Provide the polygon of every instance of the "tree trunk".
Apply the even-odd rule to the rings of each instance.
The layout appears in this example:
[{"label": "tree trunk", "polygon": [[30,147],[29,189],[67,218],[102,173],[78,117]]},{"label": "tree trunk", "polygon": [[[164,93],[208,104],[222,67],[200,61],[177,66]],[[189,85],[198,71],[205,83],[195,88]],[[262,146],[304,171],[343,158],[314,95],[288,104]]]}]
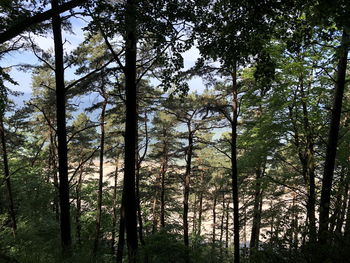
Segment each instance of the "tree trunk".
[{"label": "tree trunk", "polygon": [[126,98],[126,113],[125,136],[124,182],[123,192],[125,214],[125,224],[127,237],[127,241],[129,262],[132,263],[136,262],[136,254],[138,246],[137,229],[137,211],[136,204],[135,181],[136,155],[137,129],[137,98],[136,75],[137,34],[136,31],[136,0],[127,0],[126,5],[126,11],[125,22],[126,34],[125,39],[126,43],[125,56],[125,76]]},{"label": "tree trunk", "polygon": [[214,194],[213,208],[212,209],[213,215],[213,219],[212,236],[212,249],[214,252],[216,237],[216,212],[217,198],[216,191]]},{"label": "tree trunk", "polygon": [[197,202],[198,202],[197,198],[197,194],[195,193],[194,195],[193,210],[192,227],[192,233],[197,233],[197,228],[196,230],[197,226]]},{"label": "tree trunk", "polygon": [[125,199],[124,194],[123,192],[121,205],[120,212],[119,233],[118,240],[118,245],[117,249],[116,262],[118,263],[122,263],[123,259],[123,255],[125,240],[125,228],[126,224],[125,206]]},{"label": "tree trunk", "polygon": [[138,231],[140,243],[143,245],[145,245],[144,239],[143,236],[143,223],[141,210],[140,189],[140,175],[141,163],[139,163],[137,164],[136,173],[136,201],[137,211],[138,225],[139,223]]},{"label": "tree trunk", "polygon": [[226,212],[226,216],[225,233],[225,243],[226,253],[228,252],[229,240],[229,218],[230,204],[230,200],[227,201]]},{"label": "tree trunk", "polygon": [[203,209],[203,201],[204,183],[204,172],[202,172],[201,175],[201,187],[199,195],[199,199],[198,218],[198,236],[202,235],[201,234],[202,217]]},{"label": "tree trunk", "polygon": [[118,181],[119,163],[119,154],[117,154],[116,161],[116,166],[114,175],[114,179],[113,198],[113,213],[112,226],[111,241],[111,245],[112,253],[114,256],[115,252],[115,238],[116,234],[117,218],[117,191]]},{"label": "tree trunk", "polygon": [[333,214],[330,216],[329,223],[329,233],[333,233],[336,225],[337,220],[340,218],[340,215],[342,207],[342,203],[343,193],[345,189],[344,176],[345,170],[343,166],[341,169],[339,181],[339,185],[338,190],[335,197],[336,197],[334,204]]},{"label": "tree trunk", "polygon": [[224,227],[225,211],[225,195],[223,192],[222,197],[222,211],[221,215],[220,230],[220,239],[219,237],[220,243],[220,255],[221,261],[223,258],[223,239]]},{"label": "tree trunk", "polygon": [[184,189],[183,210],[183,219],[184,239],[184,243],[187,248],[189,245],[188,216],[189,204],[190,182],[191,168],[191,164],[193,148],[193,134],[191,128],[190,123],[187,124],[188,128],[188,147],[186,155],[186,169],[184,179]]},{"label": "tree trunk", "polygon": [[347,64],[347,58],[349,46],[349,35],[344,30],[342,35],[341,46],[338,52],[339,59],[337,71],[336,86],[335,85],[333,107],[331,114],[331,117],[328,138],[323,178],[322,179],[322,184],[320,205],[319,228],[319,241],[321,245],[326,245],[328,238],[328,232],[329,214],[331,194],[337,148],[341,113],[345,84],[345,80]]},{"label": "tree trunk", "polygon": [[3,113],[1,113],[0,120],[0,132],[2,151],[4,174],[7,192],[8,206],[9,213],[11,220],[11,225],[14,238],[16,235],[17,226],[16,219],[12,190],[8,160],[6,141],[5,134],[5,130],[3,120]]},{"label": "tree trunk", "polygon": [[258,246],[259,235],[260,225],[260,204],[261,196],[260,198],[261,192],[261,181],[260,183],[261,177],[261,168],[259,167],[256,171],[255,193],[254,196],[253,217],[252,227],[251,231],[250,248],[251,249],[256,249]]},{"label": "tree trunk", "polygon": [[340,215],[338,219],[337,220],[335,231],[340,237],[343,227],[346,211],[348,197],[349,187],[349,171],[347,168],[347,173],[345,185],[342,198],[342,206]]},{"label": "tree trunk", "polygon": [[55,217],[58,222],[59,222],[59,195],[57,191],[59,185],[57,173],[57,166],[55,146],[54,132],[51,127],[50,130],[50,146],[49,144],[50,152],[49,161],[50,165],[50,169],[48,169],[52,172],[53,178],[53,182],[55,193],[53,201],[53,209],[55,213]]},{"label": "tree trunk", "polygon": [[184,177],[184,188],[183,193],[184,191],[183,208],[183,218],[184,240],[184,244],[186,248],[185,257],[185,262],[188,263],[190,262],[189,253],[189,226],[188,221],[189,201],[190,187],[191,165],[193,149],[193,133],[191,127],[191,123],[189,122],[187,123],[188,133],[188,147],[186,153],[186,169]]},{"label": "tree trunk", "polygon": [[[68,175],[67,145],[66,130],[66,94],[64,80],[63,44],[62,42],[61,27],[61,20],[60,15],[54,15],[52,18],[52,24],[54,39],[55,61],[55,70],[56,92],[56,105],[57,127],[58,153],[59,186],[60,214],[61,239],[62,244],[63,254],[67,256],[71,255],[71,236],[70,213],[69,188]],[[58,0],[52,0],[52,8],[58,8]]]},{"label": "tree trunk", "polygon": [[161,186],[161,180],[163,167],[163,163],[161,166],[161,170],[159,174],[157,176],[155,184],[155,192],[152,204],[152,216],[153,220],[152,225],[152,231],[153,235],[157,230],[158,222],[158,210],[157,212],[159,194]]},{"label": "tree trunk", "polygon": [[165,156],[164,156],[165,158],[161,176],[161,185],[160,202],[160,223],[162,228],[166,227],[165,226],[165,177],[168,167],[168,151],[166,145],[165,146],[165,152],[164,150]]},{"label": "tree trunk", "polygon": [[350,238],[350,208],[349,210],[350,206],[350,195],[348,195],[347,206],[346,218],[345,222],[344,233],[344,237],[348,239]]},{"label": "tree trunk", "polygon": [[238,107],[238,92],[237,85],[236,64],[232,76],[233,81],[232,86],[232,93],[233,97],[232,104],[232,109],[233,117],[231,123],[231,168],[232,190],[233,204],[234,226],[234,263],[240,263],[240,248],[239,225],[239,211],[238,188],[238,182],[237,159],[237,129]]},{"label": "tree trunk", "polygon": [[309,239],[311,244],[315,244],[317,235],[316,230],[316,219],[315,212],[316,200],[315,169],[314,143],[310,125],[306,101],[308,100],[305,94],[304,89],[303,81],[301,81],[301,88],[303,119],[304,131],[306,134],[306,145],[305,154],[301,156],[301,161],[303,166],[303,170],[305,174],[306,185],[308,190],[308,196],[306,208],[307,208],[307,216],[309,219]]},{"label": "tree trunk", "polygon": [[76,215],[76,234],[77,242],[80,246],[81,244],[81,193],[82,181],[83,171],[82,166],[80,169],[78,181],[76,187],[76,204],[77,208]]},{"label": "tree trunk", "polygon": [[101,132],[100,141],[99,167],[99,174],[98,189],[97,204],[96,225],[95,239],[94,242],[93,255],[94,259],[98,250],[100,234],[101,230],[102,207],[102,202],[103,180],[103,172],[104,160],[105,128],[105,113],[107,104],[107,100],[106,96],[102,90],[102,94],[104,98],[104,101],[102,105],[102,108],[100,120],[100,128]]}]

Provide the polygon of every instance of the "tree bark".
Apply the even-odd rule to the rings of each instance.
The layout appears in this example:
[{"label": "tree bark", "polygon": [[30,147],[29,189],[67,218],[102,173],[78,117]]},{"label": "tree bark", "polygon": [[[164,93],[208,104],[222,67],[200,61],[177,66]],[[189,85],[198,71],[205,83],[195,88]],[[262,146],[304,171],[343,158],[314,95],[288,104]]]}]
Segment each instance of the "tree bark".
[{"label": "tree bark", "polygon": [[307,98],[305,95],[303,81],[301,83],[302,107],[303,115],[304,131],[306,134],[306,146],[305,153],[301,159],[303,166],[303,170],[305,174],[306,181],[306,185],[308,189],[307,212],[307,216],[309,220],[309,239],[311,244],[315,244],[317,239],[316,226],[315,205],[316,207],[316,196],[315,173],[315,164],[314,147],[314,143],[308,115],[307,105],[306,104]]},{"label": "tree bark", "polygon": [[140,176],[141,162],[139,162],[137,163],[136,174],[136,200],[137,216],[139,228],[138,226],[138,232],[139,238],[141,245],[145,245],[145,242],[143,236],[143,222],[141,210],[140,190]]},{"label": "tree bark", "polygon": [[164,162],[161,175],[161,184],[160,203],[160,223],[162,228],[166,227],[165,226],[165,176],[167,172],[168,166],[168,149],[165,143],[164,158]]},{"label": "tree bark", "polygon": [[[56,149],[53,129],[50,126],[50,143],[49,147],[50,149],[49,164],[49,169],[53,176],[53,182],[55,193],[53,201],[53,208],[55,213],[55,217],[58,223],[59,221],[59,213],[60,215],[59,208],[59,195],[58,191],[59,183],[58,181],[57,170]],[[48,178],[49,181],[52,178]]]},{"label": "tree bark", "polygon": [[259,244],[260,224],[261,216],[260,212],[261,194],[262,194],[261,189],[261,179],[262,171],[260,167],[256,170],[256,176],[255,189],[254,198],[253,215],[253,219],[251,233],[250,245],[250,249],[254,249],[258,248]]},{"label": "tree bark", "polygon": [[201,175],[200,184],[201,182],[201,187],[199,195],[199,200],[198,217],[198,236],[202,235],[201,234],[202,217],[203,209],[203,201],[204,183],[204,172],[202,172]]},{"label": "tree bark", "polygon": [[191,124],[189,123],[187,124],[188,128],[188,147],[186,155],[186,169],[184,179],[184,189],[183,210],[183,219],[184,239],[184,243],[187,248],[189,245],[189,237],[188,220],[189,200],[190,186],[191,164],[193,148],[193,133],[191,129]]},{"label": "tree bark", "polygon": [[238,108],[238,90],[237,85],[236,64],[234,70],[232,74],[232,93],[233,97],[232,104],[232,112],[233,116],[231,122],[231,170],[232,190],[233,204],[234,226],[234,263],[240,263],[240,244],[239,229],[240,231],[239,222],[239,210],[238,187],[238,182],[237,159],[237,130]]},{"label": "tree bark", "polygon": [[342,231],[345,217],[347,204],[349,188],[349,171],[350,170],[346,169],[347,171],[346,180],[342,198],[342,205],[341,212],[336,224],[335,232],[340,236]]},{"label": "tree bark", "polygon": [[221,215],[220,230],[220,239],[219,237],[220,243],[220,255],[221,261],[223,258],[223,239],[224,227],[225,211],[225,195],[223,192],[222,197],[222,211]]},{"label": "tree bark", "polygon": [[94,244],[93,251],[93,256],[95,259],[98,249],[101,229],[102,209],[102,203],[103,181],[103,175],[104,157],[105,135],[105,115],[107,104],[107,98],[103,87],[102,90],[102,95],[104,99],[103,104],[102,102],[102,107],[100,119],[100,128],[101,132],[100,139],[100,143],[99,164],[99,171],[98,192],[97,206],[96,223],[96,228]]},{"label": "tree bark", "polygon": [[124,179],[123,196],[125,200],[125,223],[127,239],[128,252],[129,262],[132,263],[136,262],[136,254],[138,246],[137,229],[137,211],[136,204],[135,181],[136,177],[135,173],[136,165],[136,153],[137,131],[137,94],[136,71],[137,42],[136,13],[137,11],[136,0],[127,0],[126,5],[126,12],[125,21],[126,35],[125,40],[126,44],[125,55],[125,76],[126,98],[126,113],[125,136],[125,148],[124,171]]},{"label": "tree bark", "polygon": [[123,254],[125,242],[125,227],[126,223],[125,208],[125,199],[124,194],[123,192],[122,199],[120,210],[119,232],[116,260],[117,263],[122,263],[123,259]]},{"label": "tree bark", "polygon": [[338,140],[340,121],[345,84],[345,80],[347,64],[347,60],[349,45],[349,35],[344,30],[342,35],[341,46],[338,52],[339,61],[338,62],[336,82],[334,93],[333,108],[331,114],[330,124],[324,169],[324,172],[322,180],[322,184],[320,205],[319,226],[319,243],[323,245],[327,244],[328,236],[328,230],[329,216],[331,192],[333,180],[334,171]]},{"label": "tree bark", "polygon": [[81,222],[81,191],[82,183],[83,169],[81,166],[80,170],[78,180],[76,187],[76,207],[77,205],[76,212],[76,234],[77,242],[80,246],[81,244],[81,227],[82,229]]},{"label": "tree bark", "polygon": [[114,256],[115,252],[115,238],[116,234],[117,218],[117,190],[118,182],[119,164],[119,154],[117,154],[116,161],[116,166],[114,175],[114,179],[113,198],[113,213],[112,226],[111,241],[111,245],[112,253]]},{"label": "tree bark", "polygon": [[[61,19],[59,14],[57,14],[52,17],[52,24],[54,39],[55,61],[55,70],[56,92],[56,105],[57,127],[58,152],[59,188],[60,210],[61,214],[60,215],[61,238],[62,244],[63,254],[69,256],[71,253],[71,236],[70,213],[69,191],[68,172],[67,148],[66,127],[66,99],[64,79],[63,45],[61,31]],[[52,8],[58,8],[58,0],[52,0]]]},{"label": "tree bark", "polygon": [[215,248],[216,234],[216,212],[217,200],[217,196],[215,191],[214,196],[213,206],[212,210],[213,214],[213,219],[212,236],[212,247],[213,253]]},{"label": "tree bark", "polygon": [[14,205],[12,190],[11,183],[9,167],[7,149],[5,134],[5,130],[3,120],[3,113],[1,113],[0,120],[0,132],[2,151],[3,166],[4,172],[5,182],[7,191],[8,207],[9,213],[11,220],[11,225],[14,238],[16,235],[17,225],[15,212]]}]

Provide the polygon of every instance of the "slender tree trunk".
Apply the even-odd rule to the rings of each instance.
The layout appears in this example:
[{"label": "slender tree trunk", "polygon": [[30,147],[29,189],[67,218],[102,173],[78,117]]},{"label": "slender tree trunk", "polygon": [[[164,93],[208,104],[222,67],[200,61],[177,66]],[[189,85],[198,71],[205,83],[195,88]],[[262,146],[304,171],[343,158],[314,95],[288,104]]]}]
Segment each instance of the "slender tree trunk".
[{"label": "slender tree trunk", "polygon": [[348,239],[349,241],[350,239],[350,196],[348,193],[347,208],[346,217],[344,231],[344,237]]},{"label": "slender tree trunk", "polygon": [[309,219],[309,237],[310,243],[314,245],[316,242],[316,235],[317,237],[316,228],[316,219],[315,212],[316,200],[315,169],[314,144],[310,125],[309,120],[308,112],[306,103],[307,99],[305,95],[303,81],[301,81],[302,108],[303,114],[304,130],[306,134],[306,149],[305,153],[301,159],[303,167],[303,170],[305,174],[306,185],[308,189],[307,212],[307,216]]},{"label": "slender tree trunk", "polygon": [[113,213],[112,226],[111,241],[111,245],[112,253],[115,254],[115,241],[117,222],[117,190],[118,182],[119,164],[119,155],[118,153],[116,157],[116,161],[115,165],[116,165],[114,176],[114,180],[113,197]]},{"label": "slender tree trunk", "polygon": [[297,249],[298,247],[298,212],[296,204],[296,195],[294,195],[293,198],[293,202],[292,207],[293,211],[292,216],[293,214],[292,223],[292,231],[291,236],[292,234],[291,242],[294,249]]},{"label": "slender tree trunk", "polygon": [[99,177],[98,188],[97,205],[96,224],[96,228],[94,244],[93,251],[93,256],[95,259],[98,249],[101,229],[102,207],[102,202],[103,180],[103,175],[104,157],[105,135],[105,114],[107,103],[107,99],[104,91],[102,91],[103,97],[104,97],[104,101],[102,105],[102,109],[100,119],[100,128],[101,132],[100,139],[100,144],[99,165]]},{"label": "slender tree trunk", "polygon": [[162,163],[160,172],[157,176],[155,186],[155,192],[152,204],[152,216],[153,220],[152,225],[152,231],[153,235],[157,230],[158,222],[158,210],[157,212],[159,194],[161,186],[161,181],[163,166],[163,164]]},{"label": "slender tree trunk", "polygon": [[76,215],[76,234],[77,242],[80,246],[81,244],[81,192],[82,182],[83,170],[81,166],[80,170],[78,180],[76,187],[76,204],[77,208]]},{"label": "slender tree trunk", "polygon": [[162,228],[166,227],[165,226],[165,177],[168,167],[168,151],[166,146],[165,144],[165,149],[164,154],[165,152],[165,158],[163,168],[161,175],[161,185],[160,202],[160,223]]},{"label": "slender tree trunk", "polygon": [[139,163],[137,164],[136,173],[136,201],[137,211],[138,225],[139,223],[138,231],[140,243],[145,246],[145,242],[143,236],[143,222],[141,210],[140,190],[140,175],[141,163]]},{"label": "slender tree trunk", "polygon": [[187,248],[189,245],[189,238],[188,219],[189,201],[190,185],[191,165],[192,156],[193,148],[193,135],[190,124],[188,122],[188,147],[186,157],[186,169],[184,179],[184,189],[183,210],[183,219],[184,239],[184,243]]},{"label": "slender tree trunk", "polygon": [[202,172],[201,175],[200,184],[201,182],[201,187],[199,195],[199,199],[198,218],[198,236],[202,235],[201,234],[202,217],[203,209],[203,201],[204,183],[204,172]]},{"label": "slender tree trunk", "polygon": [[223,241],[224,227],[225,211],[225,195],[223,192],[222,197],[222,211],[221,215],[220,230],[220,239],[219,237],[220,243],[220,258],[223,259]]},{"label": "slender tree trunk", "polygon": [[261,174],[262,172],[260,166],[256,171],[256,176],[255,189],[254,198],[253,215],[253,219],[251,233],[250,245],[250,249],[256,249],[258,246],[259,235],[260,229],[260,214],[261,186]]},{"label": "slender tree trunk", "polygon": [[5,134],[5,130],[4,126],[2,112],[0,118],[0,132],[2,151],[2,155],[4,171],[4,174],[7,192],[8,206],[9,213],[11,220],[11,225],[14,238],[16,235],[17,226],[16,219],[12,190],[11,183],[9,167],[8,161],[7,150]]},{"label": "slender tree trunk", "polygon": [[126,43],[125,56],[125,76],[126,98],[126,113],[125,136],[124,182],[123,192],[125,215],[125,224],[127,237],[127,241],[129,262],[132,263],[136,262],[136,254],[138,246],[137,229],[137,211],[136,202],[135,183],[136,153],[137,131],[137,97],[136,74],[137,34],[136,23],[136,18],[137,8],[135,0],[127,0],[126,5],[126,12],[125,21],[126,35],[125,39]]},{"label": "slender tree trunk", "polygon": [[229,216],[230,206],[230,202],[228,199],[227,203],[226,212],[226,216],[225,233],[225,243],[226,253],[228,252],[229,240]]},{"label": "slender tree trunk", "polygon": [[[61,20],[60,15],[54,15],[52,18],[52,24],[54,39],[55,61],[55,70],[56,92],[56,105],[57,127],[58,153],[59,187],[60,211],[60,223],[62,247],[64,255],[69,256],[71,253],[71,236],[70,213],[69,188],[68,175],[67,145],[66,130],[66,94],[64,80],[63,44],[62,42],[61,27]],[[58,0],[52,0],[52,8],[58,8]]]},{"label": "slender tree trunk", "polygon": [[232,86],[232,93],[233,97],[232,104],[232,109],[233,117],[231,123],[231,170],[232,188],[233,204],[234,226],[234,263],[240,263],[240,245],[239,228],[239,210],[238,187],[238,182],[237,159],[237,129],[238,107],[238,92],[237,85],[236,64],[232,76],[233,81]]},{"label": "slender tree trunk", "polygon": [[323,176],[321,194],[319,224],[319,241],[321,245],[327,244],[328,234],[329,213],[330,205],[331,193],[334,171],[338,140],[339,129],[345,83],[346,70],[347,66],[347,60],[349,45],[349,36],[344,29],[341,42],[341,47],[338,52],[339,59],[337,73],[336,84],[334,94],[333,108],[331,114],[329,132]]},{"label": "slender tree trunk", "polygon": [[342,201],[344,189],[345,188],[344,181],[344,175],[345,171],[343,166],[341,169],[339,181],[339,186],[338,190],[336,194],[336,199],[334,203],[334,206],[333,213],[330,217],[329,222],[329,233],[333,233],[336,225],[337,220],[341,217],[340,216],[342,205]]},{"label": "slender tree trunk", "polygon": [[335,232],[340,236],[341,234],[344,222],[346,211],[348,197],[349,187],[349,171],[347,168],[347,178],[346,180],[342,198],[342,205],[341,212],[336,224]]},{"label": "slender tree trunk", "polygon": [[59,194],[57,190],[58,190],[59,185],[57,173],[57,167],[55,145],[54,137],[54,133],[52,129],[50,127],[50,166],[50,171],[52,171],[54,188],[55,192],[53,203],[54,207],[53,208],[55,213],[55,217],[58,222],[59,220]]},{"label": "slender tree trunk", "polygon": [[216,237],[216,212],[217,200],[217,196],[215,192],[214,194],[214,198],[212,211],[213,213],[213,219],[212,236],[212,249],[214,252]]},{"label": "slender tree trunk", "polygon": [[120,216],[119,229],[118,244],[117,249],[116,262],[118,263],[122,263],[123,259],[123,255],[125,240],[125,230],[126,224],[125,205],[126,207],[124,194],[123,192],[122,199],[120,210]]},{"label": "slender tree trunk", "polygon": [[195,193],[194,195],[193,210],[192,227],[192,233],[197,233],[197,228],[196,230],[197,226],[197,202],[198,202],[197,198],[197,194]]}]

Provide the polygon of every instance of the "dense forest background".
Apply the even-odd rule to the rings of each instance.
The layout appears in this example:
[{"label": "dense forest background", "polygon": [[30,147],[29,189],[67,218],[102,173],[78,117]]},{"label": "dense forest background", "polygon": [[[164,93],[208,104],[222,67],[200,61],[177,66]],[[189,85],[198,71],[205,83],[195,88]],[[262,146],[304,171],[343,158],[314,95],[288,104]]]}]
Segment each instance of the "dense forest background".
[{"label": "dense forest background", "polygon": [[0,191],[0,262],[40,263],[63,262],[235,262],[348,262],[350,239],[350,105],[348,55],[350,40],[350,2],[345,0],[278,0],[238,1],[216,0],[99,0],[0,0],[0,122],[1,168]]}]

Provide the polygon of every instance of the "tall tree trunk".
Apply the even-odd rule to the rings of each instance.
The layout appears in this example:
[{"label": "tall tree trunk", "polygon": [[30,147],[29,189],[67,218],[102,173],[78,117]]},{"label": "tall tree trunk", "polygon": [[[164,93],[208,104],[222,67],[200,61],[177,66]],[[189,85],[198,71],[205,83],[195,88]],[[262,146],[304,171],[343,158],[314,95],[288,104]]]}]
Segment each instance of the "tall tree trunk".
[{"label": "tall tree trunk", "polygon": [[[71,235],[70,212],[69,192],[68,171],[67,149],[66,126],[66,94],[64,80],[63,44],[62,42],[61,27],[61,20],[60,15],[54,15],[52,18],[52,24],[54,40],[55,60],[55,70],[56,92],[56,105],[57,127],[58,153],[59,187],[60,211],[60,223],[62,247],[64,255],[69,256],[71,253]],[[58,8],[58,0],[52,0],[52,8]]]},{"label": "tall tree trunk", "polygon": [[117,218],[117,190],[118,182],[119,164],[119,154],[117,154],[116,159],[115,166],[116,166],[114,175],[114,179],[113,198],[113,215],[112,224],[111,243],[111,247],[113,255],[115,254],[115,238],[116,234]]},{"label": "tall tree trunk", "polygon": [[2,151],[2,155],[4,171],[4,174],[7,192],[8,206],[9,213],[11,220],[11,225],[14,238],[16,235],[17,226],[16,219],[12,190],[8,160],[6,141],[5,134],[5,130],[3,120],[3,113],[0,113],[1,114],[0,119],[0,132]]},{"label": "tall tree trunk", "polygon": [[116,262],[118,263],[122,263],[123,259],[123,254],[125,242],[125,232],[126,224],[125,205],[126,207],[124,194],[123,192],[122,199],[120,210],[120,216],[119,229],[118,244],[117,249]]},{"label": "tall tree trunk", "polygon": [[155,184],[155,192],[152,204],[152,219],[153,217],[152,224],[152,231],[153,235],[157,230],[158,222],[158,208],[157,210],[158,204],[159,196],[161,185],[161,181],[163,166],[163,164],[161,164],[161,169],[157,176]]},{"label": "tall tree trunk", "polygon": [[212,210],[213,214],[213,219],[212,236],[212,249],[214,252],[216,237],[216,213],[217,199],[217,195],[215,191],[214,196],[213,206]]},{"label": "tall tree trunk", "polygon": [[201,234],[202,217],[203,209],[203,201],[204,183],[204,172],[202,172],[201,175],[200,184],[201,182],[199,197],[198,220],[198,236],[202,235]]},{"label": "tall tree trunk", "polygon": [[347,204],[349,188],[349,169],[345,169],[347,170],[346,180],[343,193],[342,200],[342,205],[341,212],[336,224],[335,232],[340,236],[342,231],[345,217]]},{"label": "tall tree trunk", "polygon": [[[50,128],[50,143],[49,147],[50,151],[49,161],[50,165],[50,169],[48,169],[52,172],[53,178],[53,183],[55,192],[54,195],[53,203],[55,215],[56,220],[59,221],[59,194],[57,190],[58,190],[59,185],[57,173],[57,168],[56,153],[55,149],[56,149],[55,145],[54,132],[52,128]],[[49,180],[51,179],[50,177]]]},{"label": "tall tree trunk", "polygon": [[136,262],[136,254],[138,246],[137,229],[137,211],[136,204],[135,181],[136,155],[137,129],[137,97],[136,74],[137,35],[136,20],[136,15],[137,11],[136,0],[127,0],[126,5],[126,12],[125,21],[126,35],[125,39],[126,43],[125,56],[125,76],[126,98],[126,113],[125,136],[124,181],[123,192],[125,214],[125,224],[127,237],[128,255],[130,263]]},{"label": "tall tree trunk", "polygon": [[262,171],[260,167],[256,169],[255,190],[254,196],[253,215],[253,219],[251,233],[250,245],[250,249],[254,249],[258,248],[258,244],[260,229],[260,221],[261,217],[260,214],[260,210],[261,190],[261,179]]},{"label": "tall tree trunk", "polygon": [[224,227],[225,211],[225,193],[223,193],[222,196],[222,211],[221,215],[220,230],[220,239],[219,237],[220,243],[220,255],[221,261],[223,258],[223,239]]},{"label": "tall tree trunk", "polygon": [[99,175],[98,188],[97,205],[96,224],[96,228],[94,244],[93,251],[93,255],[94,259],[98,250],[101,229],[102,207],[102,202],[103,180],[103,175],[104,157],[105,135],[105,113],[107,105],[107,100],[106,95],[102,87],[102,95],[104,98],[104,100],[102,104],[102,109],[100,119],[100,128],[101,132],[100,139],[100,143],[99,164]]},{"label": "tall tree trunk", "polygon": [[298,232],[299,234],[298,227],[298,210],[296,205],[297,199],[296,200],[296,195],[293,195],[292,208],[292,218],[291,227],[292,225],[291,241],[292,247],[296,250],[298,247]]},{"label": "tall tree trunk", "polygon": [[309,120],[308,112],[306,103],[307,99],[305,95],[303,81],[301,81],[302,108],[303,114],[304,131],[306,134],[306,146],[305,153],[302,159],[303,170],[305,174],[306,185],[308,190],[308,196],[306,208],[307,208],[307,216],[309,220],[309,239],[311,244],[315,244],[317,235],[316,230],[316,219],[315,212],[316,200],[315,169],[314,144],[314,143],[310,125]]},{"label": "tall tree trunk", "polygon": [[81,245],[81,191],[82,183],[83,169],[81,166],[79,173],[78,181],[76,187],[76,207],[77,205],[76,212],[76,236],[78,244]]},{"label": "tall tree trunk", "polygon": [[140,190],[140,176],[141,162],[138,162],[136,170],[136,205],[137,211],[138,225],[139,225],[138,229],[139,239],[141,244],[145,246],[145,242],[143,236],[143,222],[141,210]]},{"label": "tall tree trunk", "polygon": [[226,215],[225,232],[225,243],[226,253],[228,252],[229,238],[229,218],[230,204],[230,200],[227,201],[226,211]]},{"label": "tall tree trunk", "polygon": [[350,208],[349,210],[350,206],[350,196],[348,193],[347,208],[346,217],[344,231],[344,237],[348,239],[349,241],[350,239]]},{"label": "tall tree trunk", "polygon": [[193,210],[192,227],[192,233],[197,233],[197,202],[198,202],[197,198],[197,194],[195,193],[194,195]]},{"label": "tall tree trunk", "polygon": [[329,233],[333,233],[336,225],[337,220],[340,218],[341,209],[342,207],[342,203],[343,193],[345,189],[344,176],[345,170],[343,166],[341,169],[339,181],[339,185],[338,190],[336,194],[336,199],[334,203],[334,205],[333,214],[330,216],[329,221]]},{"label": "tall tree trunk", "polygon": [[167,147],[165,144],[164,156],[165,158],[162,170],[161,177],[161,184],[160,203],[160,223],[162,228],[166,227],[165,226],[165,176],[167,172],[168,166],[168,152]]},{"label": "tall tree trunk", "polygon": [[331,117],[328,138],[325,163],[324,168],[324,172],[322,180],[321,198],[320,202],[319,229],[319,241],[321,245],[327,244],[328,234],[329,213],[330,205],[331,193],[334,171],[338,140],[339,129],[345,83],[346,70],[347,66],[347,60],[349,45],[349,35],[344,30],[342,35],[341,46],[338,52],[339,61],[338,63],[336,83],[334,94],[333,108],[331,113]]},{"label": "tall tree trunk", "polygon": [[193,133],[191,129],[190,123],[187,124],[188,128],[188,147],[186,155],[186,169],[184,179],[184,189],[183,210],[183,219],[184,239],[184,243],[187,248],[188,248],[189,244],[189,237],[188,220],[189,200],[190,186],[191,164],[193,148]]},{"label": "tall tree trunk", "polygon": [[237,79],[236,64],[234,70],[232,74],[232,93],[233,97],[232,104],[232,111],[233,115],[231,123],[231,168],[232,190],[233,204],[234,226],[234,263],[240,263],[240,248],[239,225],[239,211],[238,188],[238,182],[237,159],[237,129],[238,107],[238,96]]}]

